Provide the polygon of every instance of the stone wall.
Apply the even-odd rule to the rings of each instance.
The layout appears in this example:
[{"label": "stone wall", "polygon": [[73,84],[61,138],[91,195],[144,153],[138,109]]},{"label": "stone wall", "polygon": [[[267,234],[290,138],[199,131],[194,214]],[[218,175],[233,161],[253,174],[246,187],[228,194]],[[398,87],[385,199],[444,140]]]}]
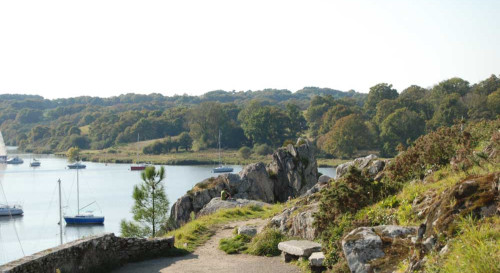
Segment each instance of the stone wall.
[{"label": "stone wall", "polygon": [[109,233],[101,235],[89,237],[67,243],[57,247],[43,251],[37,253],[6,264],[0,267],[0,272],[12,273],[45,272],[49,273],[60,272],[77,272],[81,273],[94,272],[108,272],[126,263],[138,261],[151,258],[169,255],[170,249],[174,248],[174,237],[149,239],[129,238],[116,237],[113,233]]}]

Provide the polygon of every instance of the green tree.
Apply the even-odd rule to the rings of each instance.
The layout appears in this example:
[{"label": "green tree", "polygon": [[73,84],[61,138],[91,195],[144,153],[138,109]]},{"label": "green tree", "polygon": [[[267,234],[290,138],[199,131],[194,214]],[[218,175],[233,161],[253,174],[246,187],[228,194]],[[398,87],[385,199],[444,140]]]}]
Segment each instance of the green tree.
[{"label": "green tree", "polygon": [[375,113],[376,107],[379,102],[385,99],[392,100],[396,99],[398,96],[396,89],[393,89],[391,84],[384,83],[380,83],[370,88],[370,90],[364,106],[370,116],[373,116]]},{"label": "green tree", "polygon": [[241,126],[243,129],[246,137],[254,143],[265,143],[277,146],[281,144],[287,137],[289,130],[288,126],[289,122],[288,117],[284,111],[276,107],[270,106],[262,106],[259,101],[254,101],[240,112],[238,118],[241,122]]},{"label": "green tree", "polygon": [[186,151],[190,149],[191,149],[193,141],[193,140],[190,135],[187,132],[183,132],[179,137],[178,142],[180,146],[185,148]]},{"label": "green tree", "polygon": [[73,162],[79,160],[80,154],[80,149],[77,147],[72,147],[70,148],[69,148],[66,154],[68,161]]},{"label": "green tree", "polygon": [[358,109],[355,107],[342,104],[337,104],[329,109],[323,116],[322,119],[322,124],[319,130],[319,133],[323,134],[329,132],[339,118],[341,118],[350,115],[350,114],[359,113]]},{"label": "green tree", "polygon": [[307,123],[299,107],[295,104],[288,103],[286,106],[286,114],[288,118],[289,122],[289,137],[294,138],[298,137],[303,131],[307,129]]},{"label": "green tree", "polygon": [[454,124],[458,120],[462,118],[467,118],[467,109],[463,103],[460,96],[456,92],[444,97],[440,103],[437,109],[434,113],[433,118],[427,123],[429,129],[435,129],[442,126],[449,126]]},{"label": "green tree", "polygon": [[417,113],[406,108],[400,108],[388,116],[381,124],[381,132],[380,136],[383,144],[382,151],[384,156],[394,156],[396,153],[396,147],[400,144],[407,147],[410,142],[415,140],[425,132],[425,122]]},{"label": "green tree", "polygon": [[487,105],[490,111],[492,111],[494,115],[499,115],[500,113],[500,87],[498,90],[488,95],[487,101]]},{"label": "green tree", "polygon": [[318,145],[324,150],[333,155],[345,158],[350,157],[358,150],[368,147],[371,137],[369,134],[369,130],[361,117],[355,113],[337,120],[332,130],[318,140]]},{"label": "green tree", "polygon": [[189,125],[191,136],[203,146],[212,147],[216,147],[219,129],[223,131],[229,121],[227,114],[223,109],[221,104],[217,102],[204,102],[192,109],[189,115]]},{"label": "green tree", "polygon": [[124,219],[121,222],[121,231],[124,237],[155,237],[162,225],[165,225],[168,219],[167,213],[169,208],[169,204],[162,181],[165,179],[165,170],[163,166],[157,171],[153,165],[145,169],[141,174],[142,181],[139,185],[135,185],[133,192],[134,204],[132,208],[133,218],[136,222],[129,222]]}]

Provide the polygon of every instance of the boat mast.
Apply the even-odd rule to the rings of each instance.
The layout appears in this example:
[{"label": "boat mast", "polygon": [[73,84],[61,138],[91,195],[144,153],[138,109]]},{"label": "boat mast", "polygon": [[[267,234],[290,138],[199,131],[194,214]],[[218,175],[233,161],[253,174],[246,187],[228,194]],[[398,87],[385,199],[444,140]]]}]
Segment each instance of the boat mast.
[{"label": "boat mast", "polygon": [[219,129],[218,145],[219,153],[219,166],[222,166],[221,159],[221,144],[220,140],[221,136],[221,130]]},{"label": "boat mast", "polygon": [[63,242],[62,227],[62,211],[61,194],[61,180],[59,179],[58,178],[59,195],[59,217],[60,235],[60,243],[62,246]]},{"label": "boat mast", "polygon": [[139,138],[140,140],[139,136],[139,132],[138,134],[136,146],[136,164],[140,163],[139,162]]},{"label": "boat mast", "polygon": [[77,215],[80,215],[79,198],[79,165],[77,168]]}]

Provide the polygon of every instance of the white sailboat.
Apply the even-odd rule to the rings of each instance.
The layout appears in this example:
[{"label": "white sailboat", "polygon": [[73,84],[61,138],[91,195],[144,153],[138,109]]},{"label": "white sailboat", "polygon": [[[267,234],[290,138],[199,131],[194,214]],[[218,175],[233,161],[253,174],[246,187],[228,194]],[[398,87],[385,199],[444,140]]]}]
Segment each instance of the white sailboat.
[{"label": "white sailboat", "polygon": [[141,171],[147,169],[145,168],[151,165],[144,163],[140,163],[139,160],[139,143],[140,137],[138,133],[137,139],[136,156],[136,160],[135,164],[132,164],[130,170],[133,171]]},{"label": "white sailboat", "polygon": [[219,166],[213,169],[213,173],[221,173],[232,172],[234,168],[226,166],[225,167],[222,163],[221,156],[221,131],[219,130],[218,144],[219,160]]},{"label": "white sailboat", "polygon": [[77,214],[73,216],[64,216],[64,219],[68,225],[102,225],[104,222],[104,216],[96,216],[90,212],[81,213],[80,211],[85,208],[96,202],[93,202],[81,208],[80,209],[79,190],[79,168],[76,169],[77,175]]},{"label": "white sailboat", "polygon": [[3,138],[1,131],[0,132],[0,163],[6,163],[7,159],[7,151]]}]

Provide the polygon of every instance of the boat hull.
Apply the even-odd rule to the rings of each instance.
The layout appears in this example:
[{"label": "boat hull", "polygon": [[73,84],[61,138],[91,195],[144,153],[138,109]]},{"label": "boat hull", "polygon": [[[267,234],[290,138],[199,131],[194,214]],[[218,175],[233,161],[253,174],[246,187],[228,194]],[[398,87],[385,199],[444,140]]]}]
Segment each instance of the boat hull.
[{"label": "boat hull", "polygon": [[82,164],[71,164],[67,166],[70,169],[85,169],[86,167],[86,165]]},{"label": "boat hull", "polygon": [[31,164],[30,162],[30,167],[38,167],[42,164],[39,162],[32,162]]},{"label": "boat hull", "polygon": [[218,167],[213,169],[213,173],[220,173],[233,172],[233,168],[229,167]]},{"label": "boat hull", "polygon": [[145,170],[146,166],[131,166],[131,171],[136,171]]},{"label": "boat hull", "polygon": [[23,210],[19,208],[6,208],[8,209],[3,208],[1,209],[0,210],[0,216],[14,216],[21,215],[23,214]]},{"label": "boat hull", "polygon": [[64,219],[67,225],[100,225],[104,224],[104,216],[65,216]]},{"label": "boat hull", "polygon": [[23,160],[17,157],[10,159],[5,162],[8,164],[15,164],[13,165],[23,164],[24,162]]}]

